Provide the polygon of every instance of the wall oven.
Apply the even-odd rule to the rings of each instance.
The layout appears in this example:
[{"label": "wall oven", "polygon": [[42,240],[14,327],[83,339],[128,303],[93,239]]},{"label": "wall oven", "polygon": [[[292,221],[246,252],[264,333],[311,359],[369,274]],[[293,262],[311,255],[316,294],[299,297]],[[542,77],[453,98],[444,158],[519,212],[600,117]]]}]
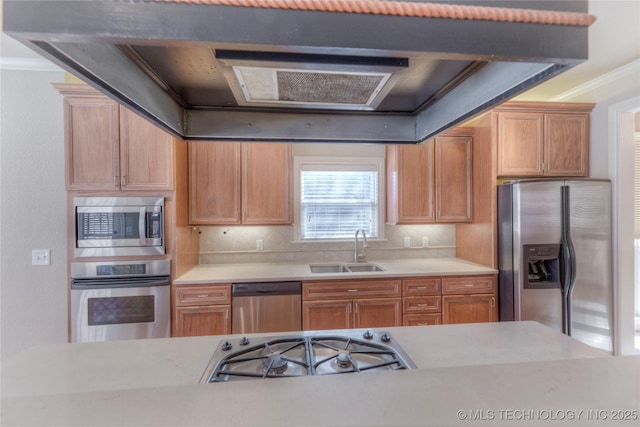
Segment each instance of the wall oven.
[{"label": "wall oven", "polygon": [[85,342],[170,337],[170,260],[151,260],[145,261],[88,262],[71,263],[71,342]]},{"label": "wall oven", "polygon": [[81,257],[127,256],[146,255],[156,255],[165,253],[164,233],[164,197],[76,197],[73,201],[75,239],[74,256]]}]

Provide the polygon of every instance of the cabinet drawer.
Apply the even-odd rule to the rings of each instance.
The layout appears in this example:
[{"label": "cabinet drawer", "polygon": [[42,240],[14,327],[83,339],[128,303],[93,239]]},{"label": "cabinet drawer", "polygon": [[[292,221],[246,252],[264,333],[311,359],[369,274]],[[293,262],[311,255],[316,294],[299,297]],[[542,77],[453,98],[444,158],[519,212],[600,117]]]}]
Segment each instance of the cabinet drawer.
[{"label": "cabinet drawer", "polygon": [[440,295],[441,291],[441,278],[411,278],[411,279],[402,279],[403,296],[411,296],[434,295]]},{"label": "cabinet drawer", "polygon": [[437,325],[442,324],[442,318],[440,313],[436,314],[407,314],[403,315],[403,326],[414,326]]},{"label": "cabinet drawer", "polygon": [[457,277],[444,277],[442,280],[442,294],[465,294],[494,293],[496,289],[496,276],[490,275],[492,276],[479,276]]},{"label": "cabinet drawer", "polygon": [[176,286],[175,291],[175,306],[197,306],[206,305],[231,304],[231,284],[223,284],[221,285],[209,285],[199,286],[195,285],[183,286]]},{"label": "cabinet drawer", "polygon": [[314,282],[307,282],[303,283],[303,300],[337,299],[340,298],[374,298],[378,297],[382,298],[397,297],[401,297],[401,280],[386,280],[364,280],[342,281]]},{"label": "cabinet drawer", "polygon": [[407,314],[414,313],[437,312],[441,311],[441,296],[433,296],[429,297],[403,297],[403,313]]}]

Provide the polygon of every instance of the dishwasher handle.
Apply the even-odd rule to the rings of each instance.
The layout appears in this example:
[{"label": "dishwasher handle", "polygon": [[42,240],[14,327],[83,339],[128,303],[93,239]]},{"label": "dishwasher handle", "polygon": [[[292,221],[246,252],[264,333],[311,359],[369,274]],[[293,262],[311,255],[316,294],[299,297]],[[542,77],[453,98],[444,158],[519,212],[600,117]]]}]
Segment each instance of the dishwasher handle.
[{"label": "dishwasher handle", "polygon": [[260,282],[256,283],[248,283],[232,284],[232,297],[266,296],[285,295],[301,295],[301,289],[302,287],[301,282]]}]

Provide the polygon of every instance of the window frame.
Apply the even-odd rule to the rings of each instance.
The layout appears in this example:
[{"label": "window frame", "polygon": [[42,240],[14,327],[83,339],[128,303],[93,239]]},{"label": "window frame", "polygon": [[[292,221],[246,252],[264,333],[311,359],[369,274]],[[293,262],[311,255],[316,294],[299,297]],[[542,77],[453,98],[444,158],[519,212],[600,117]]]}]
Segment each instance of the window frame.
[{"label": "window frame", "polygon": [[307,238],[303,239],[302,235],[301,212],[302,208],[301,201],[301,171],[304,166],[315,165],[328,165],[334,167],[343,167],[348,171],[348,166],[355,165],[368,166],[374,168],[377,173],[377,179],[378,199],[377,212],[378,220],[376,225],[377,231],[377,237],[369,239],[373,241],[384,240],[385,208],[386,204],[385,177],[385,157],[356,157],[304,156],[294,156],[294,183],[293,187],[294,195],[293,200],[295,208],[294,209],[293,236],[295,242],[305,243],[316,242],[340,242],[351,241],[354,239],[340,238],[325,238],[321,239]]}]

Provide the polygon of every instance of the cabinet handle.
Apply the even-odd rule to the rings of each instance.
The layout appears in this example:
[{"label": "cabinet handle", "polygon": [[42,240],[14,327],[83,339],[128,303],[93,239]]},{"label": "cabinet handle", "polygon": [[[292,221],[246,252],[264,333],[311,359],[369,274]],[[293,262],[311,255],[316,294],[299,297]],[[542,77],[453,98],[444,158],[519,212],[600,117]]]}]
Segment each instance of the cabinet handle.
[{"label": "cabinet handle", "polygon": [[205,298],[211,296],[207,294],[201,294],[196,296],[198,297],[196,298]]},{"label": "cabinet handle", "polygon": [[355,308],[355,312],[357,315],[358,311],[358,303],[354,303]]},{"label": "cabinet handle", "polygon": [[417,286],[416,289],[421,290],[427,289],[427,286]]},{"label": "cabinet handle", "polygon": [[429,305],[425,303],[421,303],[416,305],[419,307],[426,307]]},{"label": "cabinet handle", "polygon": [[349,289],[346,291],[351,292],[356,292],[359,290],[357,289]]},{"label": "cabinet handle", "polygon": [[127,179],[126,175],[122,175],[121,178],[121,184],[122,186],[126,186],[127,184]]}]

